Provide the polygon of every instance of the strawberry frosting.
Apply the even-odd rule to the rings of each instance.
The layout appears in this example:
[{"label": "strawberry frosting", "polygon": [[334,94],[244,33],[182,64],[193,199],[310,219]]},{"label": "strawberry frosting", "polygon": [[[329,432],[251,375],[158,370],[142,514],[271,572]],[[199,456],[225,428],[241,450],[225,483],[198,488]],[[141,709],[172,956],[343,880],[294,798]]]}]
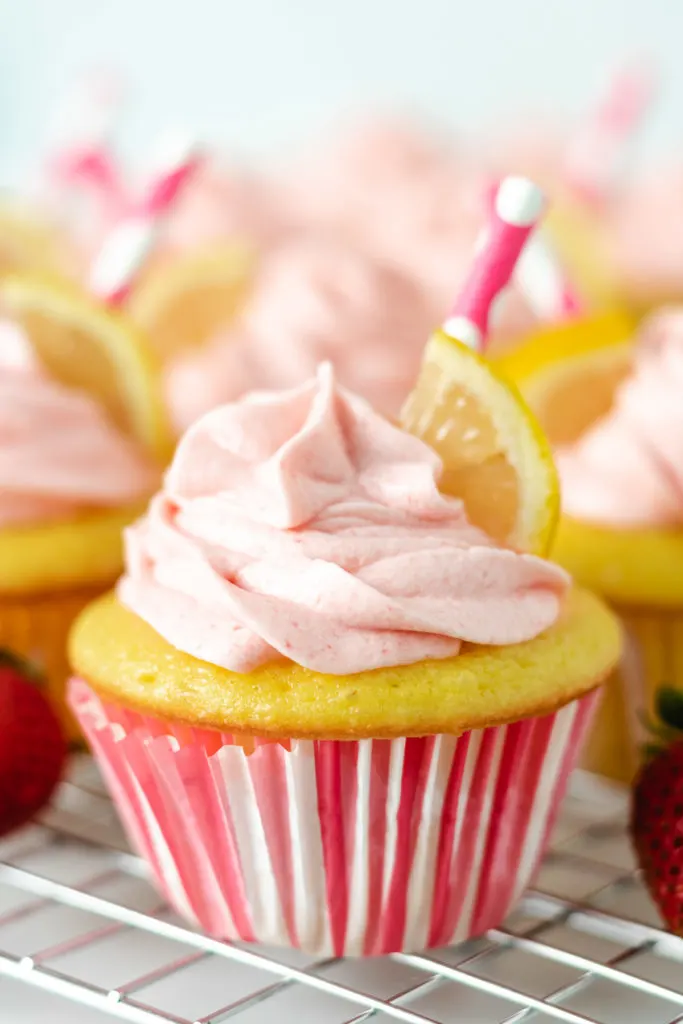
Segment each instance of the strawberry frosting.
[{"label": "strawberry frosting", "polygon": [[202,168],[179,198],[164,227],[164,243],[173,252],[221,241],[240,240],[258,247],[270,245],[285,233],[284,211],[277,200],[274,189],[267,180],[246,169],[233,169],[214,161]]},{"label": "strawberry frosting", "polygon": [[381,412],[395,417],[416,378],[425,342],[434,322],[422,290],[399,270],[356,251],[339,241],[324,238],[295,240],[279,248],[265,262],[250,299],[239,322],[216,337],[202,349],[185,354],[167,369],[167,400],[179,434],[204,413],[251,390],[293,387],[311,378],[320,362],[332,360],[341,383],[367,398]]},{"label": "strawberry frosting", "polygon": [[538,635],[556,620],[569,581],[561,569],[536,557],[500,548],[468,522],[461,502],[439,494],[440,459],[422,441],[391,425],[364,401],[338,386],[332,366],[325,364],[314,379],[291,391],[254,394],[215,410],[196,423],[180,443],[161,492],[152,500],[147,516],[126,532],[127,571],[119,585],[120,600],[178,649],[232,671],[247,672],[281,657],[313,670],[337,675],[457,655],[463,641],[501,645],[520,642]]},{"label": "strawberry frosting", "polygon": [[576,128],[570,123],[535,115],[521,119],[515,116],[509,124],[498,123],[483,146],[483,158],[498,178],[508,174],[516,174],[531,178],[554,198],[571,187],[568,177],[572,152],[572,140],[576,134]]},{"label": "strawberry frosting", "polygon": [[430,133],[405,122],[369,118],[344,127],[320,144],[294,167],[285,184],[286,203],[302,224],[333,231],[387,261],[393,262],[419,282],[432,303],[435,321],[444,317],[462,276],[470,269],[472,249],[482,223],[490,180],[482,165]]},{"label": "strawberry frosting", "polygon": [[48,378],[34,360],[27,341],[13,324],[0,322],[0,527],[38,523],[67,518],[87,508],[117,507],[139,501],[153,489],[157,478],[154,469],[141,452],[110,423],[100,408],[88,395],[67,388]]},{"label": "strawberry frosting", "polygon": [[615,206],[606,235],[609,257],[613,263],[625,295],[633,302],[644,304],[662,303],[678,299],[683,293],[683,166],[662,169],[632,186]]},{"label": "strawberry frosting", "polygon": [[641,330],[631,374],[618,389],[612,409],[571,448],[556,453],[562,486],[564,511],[571,517],[619,528],[681,526],[683,516],[683,308],[665,311],[650,319]]}]

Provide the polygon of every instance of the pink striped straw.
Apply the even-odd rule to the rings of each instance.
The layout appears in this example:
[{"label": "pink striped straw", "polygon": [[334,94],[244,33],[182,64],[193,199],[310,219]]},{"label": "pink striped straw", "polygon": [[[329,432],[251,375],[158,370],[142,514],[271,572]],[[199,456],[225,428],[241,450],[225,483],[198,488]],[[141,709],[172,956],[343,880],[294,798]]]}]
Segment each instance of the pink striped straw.
[{"label": "pink striped straw", "polygon": [[[557,322],[576,316],[581,311],[582,302],[560,261],[554,246],[541,225],[530,237],[521,254],[515,272],[515,280],[536,316],[542,321]],[[487,189],[488,205],[494,206],[498,188],[497,182]]]},{"label": "pink striped straw", "polygon": [[565,161],[565,179],[570,188],[588,203],[599,203],[605,200],[614,186],[622,167],[628,148],[655,98],[657,81],[651,65],[641,62],[624,65],[613,75],[606,94],[586,120],[570,146]]},{"label": "pink striped straw", "polygon": [[60,190],[64,189],[77,191],[85,187],[93,189],[112,212],[120,212],[125,203],[124,189],[117,166],[109,149],[109,143],[122,103],[124,91],[121,80],[114,73],[99,71],[85,76],[68,98],[58,116],[58,131],[60,142],[55,153],[48,163],[49,174]]},{"label": "pink striped straw", "polygon": [[508,285],[525,244],[544,211],[545,198],[540,188],[527,179],[509,175],[500,182],[489,216],[489,222],[479,243],[472,268],[463,288],[443,326],[445,332],[476,350],[483,350],[489,331],[489,322],[495,301]]},{"label": "pink striped straw", "polygon": [[110,305],[119,305],[126,299],[140,271],[159,238],[164,222],[183,191],[197,172],[204,159],[196,143],[183,140],[166,163],[165,167],[150,184],[142,200],[131,208],[120,224],[114,229],[105,241],[92,265],[89,283],[91,291]]}]

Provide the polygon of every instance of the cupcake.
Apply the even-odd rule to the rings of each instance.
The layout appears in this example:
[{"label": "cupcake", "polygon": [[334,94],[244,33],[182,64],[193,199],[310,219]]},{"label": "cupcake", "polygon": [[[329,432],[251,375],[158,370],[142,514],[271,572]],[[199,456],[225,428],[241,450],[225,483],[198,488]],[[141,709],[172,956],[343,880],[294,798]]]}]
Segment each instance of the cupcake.
[{"label": "cupcake", "polygon": [[413,434],[385,419],[364,400],[343,388],[329,364],[293,390],[255,393],[204,415],[183,436],[162,488],[142,519],[126,532],[126,570],[116,592],[87,608],[73,630],[71,699],[134,843],[149,863],[163,892],[179,912],[217,937],[297,946],[316,955],[369,955],[439,946],[475,935],[499,923],[528,882],[536,866],[596,699],[596,687],[618,656],[618,632],[609,612],[550,562],[512,547],[539,546],[553,528],[553,467],[538,431],[513,393],[472,352],[441,333],[431,342],[418,384],[403,415]]},{"label": "cupcake", "polygon": [[121,570],[121,529],[137,515],[159,482],[163,417],[160,412],[158,382],[136,335],[123,323],[68,287],[15,277],[0,285],[1,298],[11,319],[0,320],[0,646],[33,661],[46,677],[48,689],[63,713],[72,737],[76,736],[62,697],[67,671],[66,638],[71,622],[84,605],[110,586]]},{"label": "cupcake", "polygon": [[[183,148],[147,186],[147,195],[120,211],[118,223],[100,238],[88,274],[89,286],[102,294],[109,290],[111,276],[123,275],[124,285],[116,301],[125,308],[126,314],[144,333],[160,364],[168,365],[181,352],[201,347],[218,329],[233,321],[252,285],[255,270],[262,255],[285,230],[265,183],[246,172],[232,173],[214,162],[203,163],[192,148]],[[122,262],[121,251],[127,252],[140,234],[140,214],[135,212],[141,206],[153,210],[151,245],[144,253],[139,248],[132,266],[130,255]]]},{"label": "cupcake", "polygon": [[660,168],[656,173],[634,183],[614,209],[607,234],[608,257],[613,263],[621,291],[636,312],[643,313],[663,303],[680,301],[683,292],[683,167]]},{"label": "cupcake", "polygon": [[417,376],[424,346],[422,341],[435,319],[421,289],[396,267],[355,250],[340,240],[324,237],[295,239],[277,248],[265,260],[240,315],[204,346],[195,346],[172,361],[166,370],[166,392],[173,423],[180,434],[204,412],[253,390],[291,387],[310,379],[320,361],[332,360],[340,383],[368,398],[380,412],[396,417]]},{"label": "cupcake", "polygon": [[164,229],[165,243],[170,251],[176,253],[214,243],[238,240],[257,249],[266,249],[287,233],[288,225],[274,188],[267,179],[246,168],[234,168],[215,158],[199,170],[170,215]]},{"label": "cupcake", "polygon": [[614,391],[611,407],[573,443],[560,450],[557,457],[563,492],[563,514],[556,540],[555,555],[583,585],[590,586],[610,601],[620,614],[627,635],[624,659],[608,689],[602,717],[589,752],[591,768],[628,781],[638,766],[640,741],[644,739],[643,718],[652,708],[660,686],[683,687],[683,418],[680,395],[683,384],[683,310],[671,308],[646,322],[638,335],[626,377]]},{"label": "cupcake", "polygon": [[[628,185],[625,172],[636,140],[657,95],[657,74],[647,62],[628,60],[615,67],[608,78],[604,92],[597,94],[593,103],[577,121],[558,126],[557,119],[540,120],[503,134],[491,149],[491,162],[505,173],[526,173],[546,188],[555,202],[548,221],[549,232],[587,307],[599,311],[634,301],[628,284],[623,256],[624,226],[639,220],[632,199],[640,190]],[[651,221],[644,236],[633,233],[625,261],[632,261],[636,251],[658,221]]]},{"label": "cupcake", "polygon": [[283,183],[284,203],[291,210],[293,219],[309,230],[328,231],[396,266],[418,283],[431,303],[433,323],[444,316],[459,280],[469,270],[472,250],[485,210],[490,179],[486,169],[469,155],[426,131],[408,123],[377,118],[353,123],[323,141],[295,166]]},{"label": "cupcake", "polygon": [[404,197],[409,196],[411,186],[426,194],[425,183],[436,174],[449,171],[452,183],[458,182],[459,154],[448,143],[409,121],[374,116],[349,121],[318,138],[280,177],[280,192],[296,223],[303,227],[316,227],[342,233],[361,234],[372,227],[370,220],[378,220],[374,203],[386,201],[386,191],[400,190]]},{"label": "cupcake", "polygon": [[[433,302],[418,282],[392,262],[352,247],[341,239],[324,235],[295,238],[273,250],[264,260],[250,290],[242,290],[243,305],[211,339],[178,348],[164,369],[167,402],[176,431],[180,435],[201,415],[220,404],[234,400],[249,391],[296,386],[312,376],[321,360],[333,362],[340,383],[368,399],[378,411],[395,419],[417,376],[423,351],[423,340],[437,316]],[[492,342],[499,347],[525,334],[536,321],[520,292],[509,290]],[[165,338],[179,336],[183,318],[176,318],[174,329],[162,332]],[[183,336],[191,337],[194,329],[189,327]]]},{"label": "cupcake", "polygon": [[[203,160],[185,140],[180,148],[176,139],[173,147],[158,155],[158,168],[141,189],[125,179],[108,151],[77,153],[67,181],[69,188],[58,193],[52,203],[64,206],[62,219],[77,255],[72,274],[91,290],[107,292],[110,275],[129,275],[117,303],[143,332],[161,363],[170,360],[179,351],[203,344],[218,326],[232,320],[252,282],[255,266],[262,253],[287,232],[271,186],[254,173],[230,168],[216,160]],[[139,241],[152,228],[145,248]]]}]

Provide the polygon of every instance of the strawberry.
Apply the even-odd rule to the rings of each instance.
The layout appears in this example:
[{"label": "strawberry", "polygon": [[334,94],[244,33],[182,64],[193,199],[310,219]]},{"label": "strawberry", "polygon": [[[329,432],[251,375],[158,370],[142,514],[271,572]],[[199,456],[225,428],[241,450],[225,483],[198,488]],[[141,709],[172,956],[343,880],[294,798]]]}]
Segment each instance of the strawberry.
[{"label": "strawberry", "polygon": [[66,744],[57,715],[37,684],[36,673],[29,665],[8,651],[0,649],[0,836],[26,823],[48,802],[60,778],[66,759]]},{"label": "strawberry", "polygon": [[631,830],[636,852],[646,885],[664,920],[673,933],[683,936],[683,692],[664,686],[657,695],[657,712],[661,723],[653,729],[659,742],[647,747],[648,758],[635,781],[632,801]]}]

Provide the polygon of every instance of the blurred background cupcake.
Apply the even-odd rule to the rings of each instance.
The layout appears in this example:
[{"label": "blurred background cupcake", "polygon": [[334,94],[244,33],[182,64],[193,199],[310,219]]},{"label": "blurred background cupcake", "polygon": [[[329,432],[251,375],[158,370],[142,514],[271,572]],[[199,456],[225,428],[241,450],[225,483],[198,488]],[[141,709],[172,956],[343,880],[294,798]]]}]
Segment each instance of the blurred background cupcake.
[{"label": "blurred background cupcake", "polygon": [[108,313],[97,301],[63,280],[18,275],[0,282],[1,300],[8,318],[0,323],[0,647],[27,659],[46,677],[48,690],[60,709],[72,737],[76,735],[62,699],[67,671],[66,636],[73,618],[92,597],[109,587],[122,569],[121,529],[135,518],[158,482],[169,446],[157,366],[139,334],[129,324]]}]

